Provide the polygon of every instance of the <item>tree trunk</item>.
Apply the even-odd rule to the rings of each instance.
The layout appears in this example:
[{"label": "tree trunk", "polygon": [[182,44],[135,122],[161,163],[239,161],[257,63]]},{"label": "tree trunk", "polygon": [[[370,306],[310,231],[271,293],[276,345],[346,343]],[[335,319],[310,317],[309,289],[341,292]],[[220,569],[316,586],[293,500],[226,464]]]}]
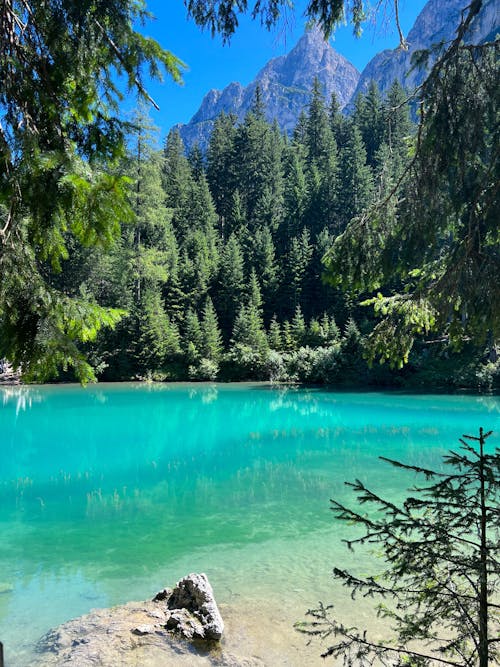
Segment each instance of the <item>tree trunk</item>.
[{"label": "tree trunk", "polygon": [[480,447],[479,469],[480,485],[480,507],[481,511],[480,526],[480,539],[481,543],[480,552],[479,581],[480,585],[479,604],[479,667],[488,667],[488,602],[487,579],[487,556],[486,525],[487,521],[486,512],[485,489],[484,458],[484,443],[485,441],[483,429],[480,427],[480,435],[479,439]]}]

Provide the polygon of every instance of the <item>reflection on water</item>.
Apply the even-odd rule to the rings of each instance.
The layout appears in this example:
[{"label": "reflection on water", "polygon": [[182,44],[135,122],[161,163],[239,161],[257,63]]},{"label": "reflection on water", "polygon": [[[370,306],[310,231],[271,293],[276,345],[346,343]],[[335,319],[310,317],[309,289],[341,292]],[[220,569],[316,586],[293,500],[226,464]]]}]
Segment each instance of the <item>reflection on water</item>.
[{"label": "reflection on water", "polygon": [[[377,459],[381,454],[417,465],[440,466],[443,452],[456,444],[458,436],[481,425],[500,432],[500,400],[494,397],[409,396],[385,394],[341,394],[315,390],[256,388],[248,385],[128,385],[87,387],[2,387],[0,483],[0,637],[8,642],[10,667],[22,664],[21,652],[28,654],[35,639],[49,627],[92,608],[145,597],[193,570],[204,570],[222,592],[222,601],[264,599],[271,589],[273,600],[258,613],[273,614],[288,600],[296,614],[330,593],[330,568],[347,557],[340,539],[347,528],[333,523],[328,503],[330,497],[352,502],[344,481],[358,477],[396,501],[414,481],[411,474],[396,473]],[[366,571],[370,561],[357,556],[357,564]]]},{"label": "reflection on water", "polygon": [[32,387],[15,385],[17,386],[0,386],[0,395],[2,404],[5,407],[11,404],[15,405],[15,413],[17,417],[20,412],[31,408],[34,402],[40,403],[43,399],[42,393],[37,389]]}]

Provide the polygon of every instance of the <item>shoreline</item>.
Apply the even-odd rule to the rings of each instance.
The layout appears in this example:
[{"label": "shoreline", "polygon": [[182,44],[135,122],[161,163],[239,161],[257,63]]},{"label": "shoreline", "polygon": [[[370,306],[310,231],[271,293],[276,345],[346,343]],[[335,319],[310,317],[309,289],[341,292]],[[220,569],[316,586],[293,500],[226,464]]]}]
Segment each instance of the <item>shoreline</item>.
[{"label": "shoreline", "polygon": [[97,389],[101,388],[106,389],[123,387],[136,388],[196,388],[218,388],[247,389],[253,387],[274,390],[304,390],[344,394],[374,394],[408,396],[422,396],[426,395],[447,396],[500,396],[500,388],[485,390],[479,388],[431,386],[425,387],[404,387],[393,385],[331,385],[284,382],[273,382],[268,380],[228,381],[197,381],[183,380],[159,382],[161,381],[139,380],[99,381],[85,385],[75,382],[23,383],[20,379],[14,380],[4,380],[0,374],[0,389],[6,387],[31,389],[50,388]]},{"label": "shoreline", "polygon": [[37,642],[39,650],[36,655],[36,664],[40,667],[59,667],[66,664],[84,664],[88,666],[111,667],[120,666],[163,667],[217,665],[228,667],[265,667],[269,666],[318,667],[324,663],[320,656],[321,648],[318,641],[308,646],[308,639],[286,623],[280,622],[278,609],[268,616],[252,614],[252,606],[249,602],[244,607],[221,603],[219,607],[225,624],[225,630],[221,641],[188,640],[163,629],[140,635],[133,630],[156,621],[160,614],[157,602],[147,601],[131,602],[113,607],[95,610],[55,627]]}]

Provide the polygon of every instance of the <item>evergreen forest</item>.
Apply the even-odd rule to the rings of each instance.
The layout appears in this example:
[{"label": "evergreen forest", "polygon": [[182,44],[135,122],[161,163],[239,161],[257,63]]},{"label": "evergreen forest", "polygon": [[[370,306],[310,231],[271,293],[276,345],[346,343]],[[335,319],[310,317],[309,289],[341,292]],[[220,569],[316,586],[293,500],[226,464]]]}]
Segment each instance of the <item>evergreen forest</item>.
[{"label": "evergreen forest", "polygon": [[[352,386],[460,386],[490,389],[498,378],[498,365],[483,342],[470,340],[458,347],[439,331],[432,337],[417,336],[405,364],[378,363],[366,343],[378,322],[372,308],[361,305],[357,294],[339,286],[339,275],[325,270],[325,257],[349,224],[393,189],[403,190],[416,130],[403,88],[396,81],[383,99],[375,84],[359,96],[350,115],[341,114],[337,99],[325,100],[318,80],[313,83],[310,103],[300,117],[292,136],[282,135],[276,125],[268,123],[258,87],[251,110],[240,124],[231,114],[218,116],[205,155],[196,145],[187,155],[177,130],[171,130],[162,149],[144,107],[134,113],[126,157],[119,164],[120,176],[126,176],[130,206],[135,216],[122,221],[121,236],[110,248],[77,246],[71,249],[71,261],[63,262],[50,277],[59,291],[111,308],[119,323],[105,330],[84,350],[99,379],[108,381],[134,379],[169,380],[252,380],[293,381]],[[61,372],[59,379],[71,379],[70,373]]]}]

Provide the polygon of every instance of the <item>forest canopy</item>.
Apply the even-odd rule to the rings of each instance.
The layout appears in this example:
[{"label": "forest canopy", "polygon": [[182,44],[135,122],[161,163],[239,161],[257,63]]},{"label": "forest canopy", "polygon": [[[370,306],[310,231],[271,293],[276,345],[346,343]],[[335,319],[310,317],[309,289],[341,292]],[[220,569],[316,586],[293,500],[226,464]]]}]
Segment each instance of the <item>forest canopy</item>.
[{"label": "forest canopy", "polygon": [[[305,340],[324,341],[332,319],[346,338],[356,329],[366,357],[406,363],[422,334],[449,352],[449,344],[495,363],[498,334],[498,156],[496,43],[470,46],[463,39],[483,2],[475,0],[465,9],[456,40],[431,56],[431,71],[420,92],[420,124],[417,133],[410,125],[404,92],[394,87],[384,101],[373,86],[348,120],[339,113],[335,100],[323,100],[317,87],[291,139],[265,123],[259,99],[241,126],[230,116],[218,118],[207,157],[195,150],[187,159],[177,137],[170,135],[162,154],[147,138],[146,122],[125,123],[120,116],[118,74],[128,90],[151,102],[144,85],[144,72],[160,77],[162,69],[178,81],[184,64],[133,27],[148,18],[145,3],[121,0],[105,3],[63,1],[31,4],[25,0],[13,0],[2,5],[0,48],[0,173],[0,354],[22,368],[24,378],[43,380],[69,370],[82,382],[95,378],[93,368],[113,367],[116,378],[151,373],[171,377],[173,359],[187,372],[182,339],[189,321],[192,353],[208,336],[216,356],[237,344],[237,366],[243,356],[255,376],[263,372],[246,348],[279,350],[311,346]],[[195,22],[227,38],[237,28],[239,12],[250,11],[268,27],[285,18],[289,2],[273,1],[251,3],[224,1],[184,3]],[[363,2],[310,2],[306,13],[329,33],[336,23],[347,18],[357,31],[365,18]],[[203,375],[218,375],[206,348],[188,368],[204,367]],[[383,319],[375,327],[372,316],[355,304],[375,291],[372,301]],[[321,284],[322,257],[326,253],[329,279],[343,291]],[[291,336],[293,318],[296,331],[310,327],[312,339]],[[235,332],[254,331],[253,343],[235,338]],[[138,362],[134,346],[155,359]],[[221,332],[208,334],[209,322]]]}]

